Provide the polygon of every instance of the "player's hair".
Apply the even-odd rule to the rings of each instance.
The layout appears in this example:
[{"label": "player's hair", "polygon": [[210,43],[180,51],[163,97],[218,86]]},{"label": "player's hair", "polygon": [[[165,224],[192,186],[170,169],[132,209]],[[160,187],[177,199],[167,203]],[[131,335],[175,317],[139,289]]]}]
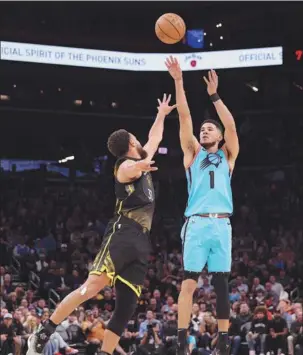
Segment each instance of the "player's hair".
[{"label": "player's hair", "polygon": [[109,137],[107,142],[107,146],[111,154],[117,158],[124,156],[128,151],[129,149],[130,133],[123,129],[119,129],[119,130],[113,132]]},{"label": "player's hair", "polygon": [[221,131],[222,135],[224,130],[223,127],[218,121],[211,119],[207,119],[203,121],[201,125],[200,130],[201,130],[204,124],[209,123],[213,124]]}]

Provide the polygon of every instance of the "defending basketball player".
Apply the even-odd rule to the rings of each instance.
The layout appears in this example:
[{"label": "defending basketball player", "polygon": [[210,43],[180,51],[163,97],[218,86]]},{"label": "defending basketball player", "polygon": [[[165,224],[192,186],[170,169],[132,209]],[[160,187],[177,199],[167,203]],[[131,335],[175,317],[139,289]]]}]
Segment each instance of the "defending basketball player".
[{"label": "defending basketball player", "polygon": [[[220,123],[214,120],[207,120],[202,123],[200,131],[200,144],[194,135],[191,116],[183,86],[182,72],[176,59],[171,57],[166,60],[166,65],[175,82],[176,98],[179,116],[181,145],[184,155],[184,165],[186,172],[189,196],[185,213],[186,221],[181,232],[183,251],[184,277],[178,302],[178,338],[179,348],[177,352],[181,355],[186,354],[186,332],[189,325],[192,306],[192,298],[197,286],[197,279],[207,263],[209,272],[213,273],[212,281],[217,295],[217,313],[219,336],[214,354],[226,355],[229,351],[228,333],[230,308],[229,303],[228,280],[231,267],[231,227],[229,218],[233,211],[231,184],[231,177],[239,151],[239,145],[235,123],[232,115],[217,93],[218,83],[218,77],[212,69],[208,74],[208,78],[204,77],[210,99],[213,103],[224,128],[224,133]],[[225,142],[221,148],[218,147],[223,138]]]},{"label": "defending basketball player", "polygon": [[137,303],[137,299],[140,295],[148,263],[148,257],[151,250],[149,238],[149,232],[151,227],[155,204],[155,197],[152,179],[150,172],[158,169],[154,165],[152,159],[162,139],[165,118],[177,105],[170,106],[170,94],[167,98],[165,93],[162,102],[158,100],[158,114],[149,134],[149,138],[147,143],[143,148],[134,135],[122,129],[111,134],[108,140],[108,149],[117,159],[115,166],[115,184],[116,204],[114,216],[110,221],[107,227],[101,249],[94,262],[88,278],[82,286],[68,295],[58,306],[49,321],[45,322],[37,333],[29,341],[28,355],[41,354],[47,342],[59,324],[75,309],[81,304],[95,296],[107,285],[115,285],[116,291],[116,307],[107,328],[102,346],[102,354],[112,354],[118,343],[125,326],[134,313]]}]

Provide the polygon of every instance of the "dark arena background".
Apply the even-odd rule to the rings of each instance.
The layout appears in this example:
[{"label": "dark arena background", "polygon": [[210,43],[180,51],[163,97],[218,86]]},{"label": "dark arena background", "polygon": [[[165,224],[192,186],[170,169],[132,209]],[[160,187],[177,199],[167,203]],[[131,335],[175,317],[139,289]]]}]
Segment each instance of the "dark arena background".
[{"label": "dark arena background", "polygon": [[[108,134],[121,127],[135,134],[144,143],[157,112],[157,99],[170,92],[175,103],[174,84],[164,66],[165,54],[173,54],[183,59],[185,88],[197,136],[202,121],[207,118],[218,118],[208,96],[203,78],[213,61],[219,77],[219,94],[235,117],[240,143],[240,153],[232,180],[235,209],[233,217],[233,264],[230,279],[230,334],[232,355],[260,353],[258,338],[253,343],[248,336],[256,313],[263,313],[271,325],[265,333],[268,339],[266,353],[298,355],[303,353],[302,293],[303,289],[303,138],[303,5],[299,2],[112,2],[0,2],[0,247],[1,313],[0,317],[1,355],[26,354],[28,337],[52,312],[61,299],[84,282],[101,243],[105,227],[114,210],[113,161],[106,147]],[[151,235],[153,247],[143,291],[133,320],[126,325],[117,354],[174,354],[177,334],[177,301],[182,279],[181,245],[180,236],[187,196],[187,189],[180,145],[178,116],[175,111],[166,119],[164,137],[155,160],[159,170],[153,174],[156,190],[156,210]],[[98,296],[82,305],[57,328],[57,337],[51,341],[44,354],[96,354],[99,350],[107,324],[115,306],[115,289],[105,288]],[[192,354],[210,354],[216,342],[216,295],[207,268],[201,274],[195,294],[191,326]],[[163,13],[177,13],[184,19],[188,31],[182,41],[174,45],[164,45],[155,36],[155,22]],[[147,326],[159,320],[157,343],[153,339],[146,347],[142,342]]]}]

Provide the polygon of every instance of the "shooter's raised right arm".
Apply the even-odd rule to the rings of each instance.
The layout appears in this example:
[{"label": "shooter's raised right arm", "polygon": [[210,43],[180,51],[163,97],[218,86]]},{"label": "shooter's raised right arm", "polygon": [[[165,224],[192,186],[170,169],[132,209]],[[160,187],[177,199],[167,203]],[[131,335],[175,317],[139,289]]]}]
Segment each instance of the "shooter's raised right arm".
[{"label": "shooter's raised right arm", "polygon": [[176,98],[177,108],[179,116],[180,128],[180,137],[181,145],[184,155],[184,165],[186,168],[190,165],[196,154],[200,146],[193,132],[193,127],[192,120],[184,89],[182,71],[176,58],[171,57],[166,60],[166,66],[170,74],[175,82]]}]

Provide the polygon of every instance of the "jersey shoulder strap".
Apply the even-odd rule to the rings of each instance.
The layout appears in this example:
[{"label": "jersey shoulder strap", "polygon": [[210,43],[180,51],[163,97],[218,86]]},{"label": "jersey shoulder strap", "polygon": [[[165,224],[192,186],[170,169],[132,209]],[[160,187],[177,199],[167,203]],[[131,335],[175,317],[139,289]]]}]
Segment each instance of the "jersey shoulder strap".
[{"label": "jersey shoulder strap", "polygon": [[122,157],[120,159],[119,157],[115,163],[114,168],[114,174],[115,178],[116,178],[118,170],[121,164],[129,158]]}]

